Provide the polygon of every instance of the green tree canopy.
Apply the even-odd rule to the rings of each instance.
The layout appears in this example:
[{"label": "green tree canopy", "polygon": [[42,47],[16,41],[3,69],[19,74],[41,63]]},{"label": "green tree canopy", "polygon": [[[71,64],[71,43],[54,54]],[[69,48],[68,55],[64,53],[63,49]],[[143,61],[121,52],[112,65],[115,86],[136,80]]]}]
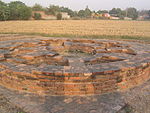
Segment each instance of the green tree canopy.
[{"label": "green tree canopy", "polygon": [[78,16],[82,18],[86,17],[85,12],[84,10],[80,10],[78,13]]},{"label": "green tree canopy", "polygon": [[1,1],[0,2],[0,20],[3,21],[8,20],[10,13],[10,11],[6,3],[5,3]]},{"label": "green tree canopy", "polygon": [[111,14],[116,14],[117,16],[120,12],[121,13],[122,10],[119,8],[114,8],[108,12]]},{"label": "green tree canopy", "polygon": [[60,11],[62,12],[66,12],[72,17],[77,16],[77,14],[75,12],[68,8],[64,7],[60,7]]},{"label": "green tree canopy", "polygon": [[88,7],[88,5],[85,10],[85,16],[87,17],[91,17],[92,12]]},{"label": "green tree canopy", "polygon": [[134,20],[138,18],[138,14],[137,9],[133,8],[129,8],[125,10],[128,12],[127,13],[127,17],[132,18]]},{"label": "green tree canopy", "polygon": [[46,10],[46,12],[45,10],[46,14],[52,15],[56,15],[61,11],[59,6],[54,5],[50,5]]},{"label": "green tree canopy", "polygon": [[34,18],[36,20],[41,20],[41,14],[39,13],[34,13],[33,19]]},{"label": "green tree canopy", "polygon": [[119,17],[121,19],[122,19],[126,16],[126,12],[125,11],[120,9],[121,8],[113,8],[113,9],[109,11],[109,15],[110,14],[114,16]]},{"label": "green tree canopy", "polygon": [[30,18],[32,13],[31,10],[32,9],[28,7],[23,3],[19,1],[13,1],[15,2],[11,2],[7,5],[9,5],[10,14],[10,18],[8,19],[13,20],[26,20]]},{"label": "green tree canopy", "polygon": [[145,17],[144,18],[144,20],[149,20],[150,18],[150,10],[140,10],[142,11],[138,11],[138,15],[141,16]]},{"label": "green tree canopy", "polygon": [[33,11],[44,11],[45,9],[39,4],[35,4],[32,8]]},{"label": "green tree canopy", "polygon": [[62,20],[62,15],[63,14],[59,13],[57,15],[57,20]]},{"label": "green tree canopy", "polygon": [[53,15],[57,16],[58,13],[64,12],[68,13],[71,17],[77,16],[77,13],[74,11],[73,11],[70,9],[66,7],[60,7],[55,5],[51,5],[47,8],[46,9],[45,13],[49,15]]},{"label": "green tree canopy", "polygon": [[92,12],[88,7],[88,6],[84,9],[86,10],[81,10],[78,12],[78,16],[82,18],[87,18],[91,17]]},{"label": "green tree canopy", "polygon": [[107,10],[100,10],[96,12],[100,14],[107,13],[109,12]]}]

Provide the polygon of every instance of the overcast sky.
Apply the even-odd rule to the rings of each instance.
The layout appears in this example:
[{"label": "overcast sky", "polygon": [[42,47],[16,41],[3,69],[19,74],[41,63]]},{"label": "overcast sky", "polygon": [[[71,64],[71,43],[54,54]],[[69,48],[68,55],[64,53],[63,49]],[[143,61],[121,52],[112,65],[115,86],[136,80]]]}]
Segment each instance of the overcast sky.
[{"label": "overcast sky", "polygon": [[[21,1],[25,3],[30,6],[32,6],[36,3],[41,4],[41,5],[46,7],[50,5],[51,4],[52,4],[68,7],[74,10],[78,10],[83,9],[88,5],[91,10],[107,9],[107,10],[111,9],[115,7],[124,9],[128,7],[134,7],[141,10],[144,9],[150,9],[150,0],[17,0],[19,1]],[[16,0],[1,0],[4,2],[16,1]]]}]

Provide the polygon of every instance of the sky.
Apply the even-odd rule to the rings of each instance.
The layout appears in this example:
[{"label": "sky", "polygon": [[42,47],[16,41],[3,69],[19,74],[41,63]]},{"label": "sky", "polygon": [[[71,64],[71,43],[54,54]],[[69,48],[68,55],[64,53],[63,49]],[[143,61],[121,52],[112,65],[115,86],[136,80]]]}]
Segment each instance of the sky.
[{"label": "sky", "polygon": [[[109,10],[115,7],[116,8],[120,8],[125,9],[129,7],[134,7],[138,9],[139,10],[149,9],[150,11],[150,0],[17,0],[20,1],[24,2],[27,5],[32,6],[36,3],[40,4],[45,7],[47,7],[51,4],[62,6],[64,6],[72,9],[75,10],[85,9],[87,5],[91,10],[102,10],[104,9]],[[17,1],[15,0],[1,0],[4,2]]]}]

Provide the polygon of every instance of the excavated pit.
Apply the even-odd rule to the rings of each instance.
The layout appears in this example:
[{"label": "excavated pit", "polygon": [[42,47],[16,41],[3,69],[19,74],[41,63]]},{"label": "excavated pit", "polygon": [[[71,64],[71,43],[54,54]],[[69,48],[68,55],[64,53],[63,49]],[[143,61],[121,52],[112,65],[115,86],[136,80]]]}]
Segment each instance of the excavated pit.
[{"label": "excavated pit", "polygon": [[142,83],[150,78],[150,45],[142,43],[134,42],[121,41],[111,40],[104,40],[76,39],[54,38],[44,38],[25,39],[11,40],[4,41],[0,41],[0,85],[13,89],[18,90],[41,94],[52,95],[82,95],[101,94],[115,91],[119,91],[133,87]]}]

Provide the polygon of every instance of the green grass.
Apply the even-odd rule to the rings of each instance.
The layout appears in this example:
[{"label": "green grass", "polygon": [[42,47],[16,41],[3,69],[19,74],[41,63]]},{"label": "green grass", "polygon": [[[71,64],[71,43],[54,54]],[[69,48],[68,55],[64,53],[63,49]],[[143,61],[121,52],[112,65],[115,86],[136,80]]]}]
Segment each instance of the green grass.
[{"label": "green grass", "polygon": [[51,34],[37,33],[22,33],[24,32],[20,33],[16,33],[12,32],[14,33],[10,32],[2,33],[0,31],[0,34],[19,34],[26,35],[30,35],[37,36],[35,35],[47,37],[52,37],[67,38],[79,38],[94,39],[114,39],[129,40],[136,40],[150,42],[150,37],[146,37],[134,36],[123,36],[109,35],[83,35],[85,36],[81,35],[77,35],[63,34]]}]

